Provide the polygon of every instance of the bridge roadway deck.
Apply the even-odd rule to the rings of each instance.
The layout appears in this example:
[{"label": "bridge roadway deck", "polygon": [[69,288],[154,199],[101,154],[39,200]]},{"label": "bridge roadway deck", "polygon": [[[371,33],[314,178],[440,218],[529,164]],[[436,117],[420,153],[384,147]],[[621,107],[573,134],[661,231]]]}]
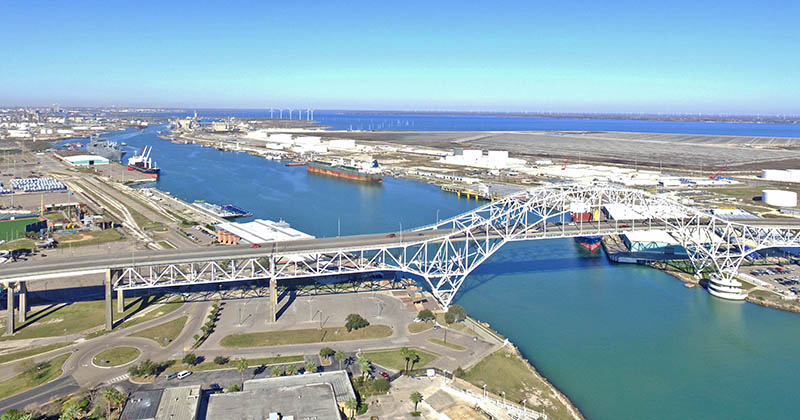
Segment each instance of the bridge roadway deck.
[{"label": "bridge roadway deck", "polygon": [[[166,264],[177,264],[215,260],[238,259],[305,254],[319,254],[406,247],[425,242],[440,242],[448,238],[457,241],[467,237],[463,233],[454,235],[453,229],[439,229],[308,239],[270,243],[257,248],[242,246],[208,247],[166,251],[147,251],[124,255],[108,256],[102,255],[19,262],[0,266],[0,282],[35,280],[68,276],[101,273],[110,268],[120,268]],[[545,231],[539,228],[524,235],[521,239],[535,239],[623,233],[632,231],[655,230],[668,228],[664,222],[654,223],[639,221],[609,221],[559,225],[549,222]],[[788,226],[800,228],[800,222],[787,219],[746,219],[735,222],[752,226],[784,228]],[[485,235],[485,227],[480,227],[481,232],[475,232],[476,236]]]}]

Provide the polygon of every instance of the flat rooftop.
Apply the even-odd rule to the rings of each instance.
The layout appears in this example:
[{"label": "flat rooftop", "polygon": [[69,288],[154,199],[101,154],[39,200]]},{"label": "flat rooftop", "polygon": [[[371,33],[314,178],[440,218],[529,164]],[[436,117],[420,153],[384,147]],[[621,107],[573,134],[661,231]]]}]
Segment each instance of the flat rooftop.
[{"label": "flat rooftop", "polygon": [[346,371],[342,370],[328,372],[321,372],[312,374],[296,375],[248,380],[244,382],[244,390],[261,390],[270,391],[277,388],[317,384],[323,383],[328,384],[332,387],[337,402],[342,403],[351,398],[356,398],[355,394]]},{"label": "flat rooftop", "polygon": [[[195,420],[197,417],[201,394],[201,385],[189,386],[168,388],[164,389],[155,419],[156,420]],[[218,418],[225,418],[224,416]]]},{"label": "flat rooftop", "polygon": [[318,383],[306,385],[284,386],[268,389],[255,389],[232,393],[214,394],[209,397],[207,413],[206,418],[211,419],[244,420],[262,420],[269,419],[270,413],[278,413],[284,418],[292,416],[296,419],[341,420],[340,410],[335,398],[333,387],[327,383]]},{"label": "flat rooftop", "polygon": [[239,237],[243,240],[252,243],[266,243],[270,242],[303,239],[310,239],[314,238],[313,236],[292,228],[288,223],[282,221],[276,222],[269,220],[257,219],[253,221],[244,223],[235,223],[231,222],[225,223],[220,223],[217,228],[228,232]]},{"label": "flat rooftop", "polygon": [[159,390],[138,391],[133,393],[128,399],[123,409],[120,420],[154,420],[157,412],[162,395],[163,390]]}]

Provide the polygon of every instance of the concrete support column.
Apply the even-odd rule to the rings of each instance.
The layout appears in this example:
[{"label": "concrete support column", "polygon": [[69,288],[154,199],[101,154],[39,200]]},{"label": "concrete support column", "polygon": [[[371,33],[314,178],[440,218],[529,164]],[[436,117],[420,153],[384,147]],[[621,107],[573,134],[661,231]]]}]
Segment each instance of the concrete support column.
[{"label": "concrete support column", "polygon": [[27,293],[26,282],[22,281],[23,282],[19,282],[19,320],[21,324],[25,323],[27,319],[28,304],[27,301]]},{"label": "concrete support column", "polygon": [[125,311],[124,296],[124,291],[122,288],[118,288],[117,291],[117,303],[118,305],[117,312],[122,313]]},{"label": "concrete support column", "polygon": [[110,269],[106,270],[105,289],[105,330],[110,332],[113,328],[113,322],[114,324],[113,315],[112,292],[113,284],[113,277],[115,273]]},{"label": "concrete support column", "polygon": [[15,304],[13,286],[10,284],[6,284],[7,298],[7,317],[8,315],[7,324],[7,330],[5,335],[9,336],[14,334],[15,330],[15,325],[14,302]]},{"label": "concrete support column", "polygon": [[277,308],[278,304],[277,287],[277,280],[275,276],[275,268],[274,261],[272,257],[270,257],[270,280],[269,278],[270,288],[269,292],[270,296],[270,315],[271,313],[270,321],[274,323],[277,321]]}]

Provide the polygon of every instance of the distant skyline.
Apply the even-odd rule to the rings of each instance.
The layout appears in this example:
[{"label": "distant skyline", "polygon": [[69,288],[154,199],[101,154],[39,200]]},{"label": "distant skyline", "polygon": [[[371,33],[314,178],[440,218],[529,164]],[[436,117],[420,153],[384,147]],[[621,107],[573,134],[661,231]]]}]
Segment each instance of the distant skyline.
[{"label": "distant skyline", "polygon": [[794,53],[800,43],[800,2],[750,2],[733,0],[716,4],[678,1],[647,4],[640,2],[507,2],[497,5],[486,2],[372,2],[358,1],[314,3],[304,2],[129,2],[1,2],[0,11],[3,45],[0,54],[0,105],[129,106],[183,108],[314,108],[319,109],[514,112],[800,114],[800,56]]}]

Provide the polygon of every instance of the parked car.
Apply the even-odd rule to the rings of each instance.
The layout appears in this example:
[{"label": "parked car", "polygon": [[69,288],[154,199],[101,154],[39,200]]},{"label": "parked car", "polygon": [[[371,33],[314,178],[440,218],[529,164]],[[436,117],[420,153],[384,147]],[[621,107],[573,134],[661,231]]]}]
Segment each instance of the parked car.
[{"label": "parked car", "polygon": [[192,372],[187,370],[183,370],[178,373],[177,376],[178,379],[183,379],[191,375],[192,373]]},{"label": "parked car", "polygon": [[174,379],[178,377],[178,373],[174,372],[170,372],[172,373],[168,373],[165,377],[168,381],[172,379]]}]

